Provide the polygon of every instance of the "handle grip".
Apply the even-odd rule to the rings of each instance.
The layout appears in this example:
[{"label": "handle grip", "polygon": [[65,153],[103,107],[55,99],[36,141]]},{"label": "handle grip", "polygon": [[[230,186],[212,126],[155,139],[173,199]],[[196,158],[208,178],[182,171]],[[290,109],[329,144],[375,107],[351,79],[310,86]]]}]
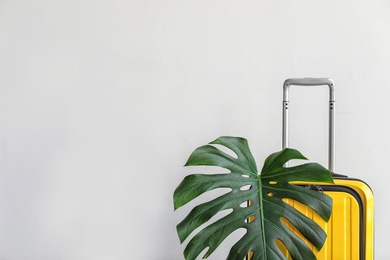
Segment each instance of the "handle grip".
[{"label": "handle grip", "polygon": [[329,88],[329,132],[328,161],[328,167],[329,171],[334,172],[334,163],[335,159],[334,148],[335,140],[334,135],[335,123],[334,108],[335,110],[334,89],[335,85],[333,80],[328,78],[293,78],[285,80],[283,87],[283,118],[282,139],[282,143],[283,149],[287,147],[289,142],[289,112],[288,114],[289,106],[289,97],[288,95],[290,86],[320,86],[327,85]]},{"label": "handle grip", "polygon": [[327,85],[329,88],[329,101],[334,101],[334,82],[332,79],[326,78],[291,78],[286,80],[285,81],[283,87],[283,101],[288,101],[288,99],[289,87],[294,85],[295,86],[318,86]]}]

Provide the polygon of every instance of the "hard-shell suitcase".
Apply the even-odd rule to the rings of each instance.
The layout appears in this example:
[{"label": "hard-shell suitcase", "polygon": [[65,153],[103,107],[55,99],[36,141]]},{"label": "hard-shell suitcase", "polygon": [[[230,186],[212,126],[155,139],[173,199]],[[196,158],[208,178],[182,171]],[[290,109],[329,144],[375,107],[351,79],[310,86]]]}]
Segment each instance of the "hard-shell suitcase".
[{"label": "hard-shell suitcase", "polygon": [[[330,220],[326,223],[313,211],[306,206],[294,201],[286,201],[310,218],[314,220],[323,227],[327,234],[327,238],[323,248],[319,251],[312,247],[318,260],[374,260],[374,207],[373,194],[369,186],[361,180],[334,173],[334,134],[335,122],[334,118],[335,112],[334,88],[335,86],[333,80],[325,78],[297,78],[295,79],[288,79],[284,82],[283,89],[283,133],[282,142],[283,148],[288,147],[289,129],[289,90],[290,86],[329,86],[329,130],[328,167],[334,177],[334,184],[330,185],[318,185],[311,183],[295,183],[298,185],[304,185],[310,188],[316,188],[332,197],[333,201],[333,205],[332,214]],[[287,258],[291,259],[287,251],[281,243],[279,247],[284,251]],[[290,228],[299,236],[299,232],[290,225]]]}]

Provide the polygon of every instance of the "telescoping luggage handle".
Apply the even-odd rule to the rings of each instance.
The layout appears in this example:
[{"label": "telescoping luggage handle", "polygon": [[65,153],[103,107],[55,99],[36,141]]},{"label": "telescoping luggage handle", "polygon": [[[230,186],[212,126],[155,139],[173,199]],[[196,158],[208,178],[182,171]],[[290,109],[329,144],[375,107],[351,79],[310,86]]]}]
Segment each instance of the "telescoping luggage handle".
[{"label": "telescoping luggage handle", "polygon": [[334,135],[335,124],[334,113],[335,106],[334,93],[334,89],[335,85],[333,80],[328,78],[293,78],[285,80],[283,87],[283,118],[282,139],[282,143],[283,149],[289,146],[289,112],[288,114],[289,106],[289,90],[290,86],[329,86],[329,132],[328,161],[328,170],[333,173],[334,171],[334,164],[335,160],[334,147],[335,142]]}]

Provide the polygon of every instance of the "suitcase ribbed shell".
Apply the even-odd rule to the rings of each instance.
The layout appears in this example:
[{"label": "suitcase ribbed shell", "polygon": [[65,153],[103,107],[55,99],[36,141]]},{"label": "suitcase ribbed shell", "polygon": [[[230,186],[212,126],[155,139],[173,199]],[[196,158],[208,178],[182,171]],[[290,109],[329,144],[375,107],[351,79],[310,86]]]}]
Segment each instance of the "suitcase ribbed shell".
[{"label": "suitcase ribbed shell", "polygon": [[[335,185],[326,185],[322,186],[325,193],[332,197],[333,201],[333,206],[331,218],[327,223],[320,218],[317,214],[308,207],[292,200],[284,200],[304,214],[315,221],[324,229],[327,234],[327,239],[322,249],[318,252],[312,245],[311,247],[318,260],[374,260],[374,205],[372,192],[368,185],[359,180],[344,178],[342,179],[335,179]],[[282,250],[288,259],[291,259],[287,251],[281,243],[277,241],[278,245]],[[291,224],[285,222],[287,226],[299,236],[305,240]],[[306,185],[303,183],[297,183],[295,184]]]}]

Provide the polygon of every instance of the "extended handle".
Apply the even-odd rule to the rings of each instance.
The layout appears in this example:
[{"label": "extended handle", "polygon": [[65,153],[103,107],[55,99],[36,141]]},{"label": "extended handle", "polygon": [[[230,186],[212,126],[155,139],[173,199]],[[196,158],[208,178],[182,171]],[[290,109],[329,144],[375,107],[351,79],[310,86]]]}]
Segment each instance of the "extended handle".
[{"label": "extended handle", "polygon": [[328,163],[328,167],[329,171],[334,172],[334,163],[335,159],[334,148],[335,140],[334,136],[335,122],[335,115],[334,111],[335,107],[334,93],[334,89],[335,85],[333,80],[328,78],[293,78],[285,80],[283,87],[283,118],[282,139],[282,143],[283,149],[288,147],[289,141],[289,112],[288,114],[289,106],[289,90],[290,86],[322,86],[327,85],[329,88],[329,130]]}]

